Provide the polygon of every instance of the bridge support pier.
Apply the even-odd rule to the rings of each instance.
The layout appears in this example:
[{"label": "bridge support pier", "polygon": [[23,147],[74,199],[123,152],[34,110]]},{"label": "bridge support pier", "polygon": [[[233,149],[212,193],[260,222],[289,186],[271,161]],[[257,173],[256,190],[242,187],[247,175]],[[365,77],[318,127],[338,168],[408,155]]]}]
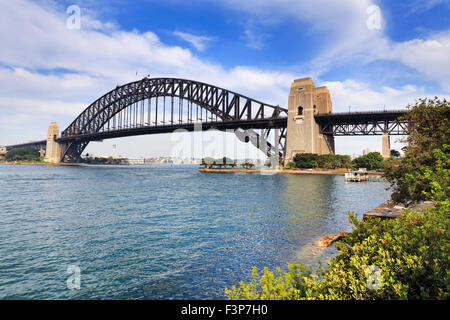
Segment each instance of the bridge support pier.
[{"label": "bridge support pier", "polygon": [[384,159],[386,159],[390,157],[390,137],[388,132],[383,132],[382,135],[382,155]]},{"label": "bridge support pier", "polygon": [[286,144],[286,152],[285,165],[292,160],[296,153],[334,154],[335,150],[333,136],[320,134],[319,127],[314,118],[316,113],[324,114],[332,112],[332,105],[329,90],[325,87],[315,87],[314,83],[311,78],[296,79],[291,85],[288,106],[288,112]]},{"label": "bridge support pier", "polygon": [[46,152],[45,156],[44,161],[51,163],[59,163],[62,155],[62,150],[61,145],[57,142],[54,140],[59,137],[59,130],[58,126],[56,122],[51,122],[51,123],[48,129],[46,145]]}]

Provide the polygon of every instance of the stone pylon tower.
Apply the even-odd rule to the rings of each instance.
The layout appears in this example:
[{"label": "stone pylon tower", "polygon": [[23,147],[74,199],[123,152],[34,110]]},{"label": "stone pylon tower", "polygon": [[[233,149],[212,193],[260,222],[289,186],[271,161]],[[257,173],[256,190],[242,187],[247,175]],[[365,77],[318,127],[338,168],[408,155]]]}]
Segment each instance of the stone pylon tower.
[{"label": "stone pylon tower", "polygon": [[55,141],[55,138],[59,138],[59,130],[58,126],[56,122],[51,122],[49,127],[48,129],[46,147],[46,152],[45,156],[44,161],[51,163],[59,163],[61,158],[61,147],[59,143]]},{"label": "stone pylon tower", "polygon": [[382,137],[382,155],[384,159],[386,159],[390,157],[390,140],[389,133],[387,132],[383,132]]},{"label": "stone pylon tower", "polygon": [[286,151],[286,156],[285,163],[291,162],[296,153],[334,154],[334,136],[324,135],[319,133],[319,127],[314,118],[315,114],[332,113],[332,105],[329,90],[325,87],[315,87],[314,83],[310,77],[295,80],[291,85],[288,106],[288,113]]}]

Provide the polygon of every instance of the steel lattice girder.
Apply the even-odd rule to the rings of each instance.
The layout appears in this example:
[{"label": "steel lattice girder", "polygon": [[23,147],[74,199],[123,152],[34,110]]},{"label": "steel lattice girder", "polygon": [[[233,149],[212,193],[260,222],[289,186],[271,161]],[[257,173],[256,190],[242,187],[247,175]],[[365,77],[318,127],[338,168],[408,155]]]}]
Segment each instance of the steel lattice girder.
[{"label": "steel lattice girder", "polygon": [[[146,99],[165,97],[172,97],[171,119],[173,119],[174,112],[173,105],[173,97],[179,98],[181,107],[183,99],[191,103],[191,109],[193,103],[200,107],[201,116],[206,109],[206,117],[210,112],[212,121],[214,114],[216,121],[220,121],[224,124],[217,127],[231,127],[245,123],[245,127],[252,128],[275,126],[273,120],[284,119],[280,122],[274,122],[276,126],[286,127],[287,110],[282,108],[264,103],[222,88],[195,81],[171,78],[145,78],[141,80],[117,87],[98,99],[89,106],[63,131],[59,142],[65,142],[62,160],[72,160],[79,157],[89,141],[101,139],[100,135],[105,131],[105,124],[121,112],[131,106]],[[155,120],[155,126],[148,125],[148,131],[161,131],[168,130],[171,126],[160,126]],[[110,134],[120,136],[130,135],[129,130],[118,132],[110,129],[108,124],[106,131]],[[273,150],[272,145],[267,142],[267,146],[261,149]],[[272,110],[269,117],[265,117],[265,109]],[[138,127],[137,123],[130,122],[131,127]],[[180,120],[177,128],[183,127]],[[161,127],[156,130],[149,127]],[[156,120],[158,116],[158,110],[156,110]],[[281,139],[286,139],[283,134]]]},{"label": "steel lattice girder", "polygon": [[320,132],[322,134],[338,136],[357,135],[379,135],[386,132],[392,135],[407,135],[407,124],[403,117],[406,113],[406,110],[396,110],[392,111],[370,112],[339,113],[331,114],[319,114],[314,117],[319,126]]},{"label": "steel lattice girder", "polygon": [[407,130],[405,122],[395,121],[381,121],[377,122],[353,123],[339,123],[329,122],[324,124],[320,124],[320,133],[323,134],[337,136],[362,135],[380,135],[384,133],[388,133],[391,135],[408,135]]},{"label": "steel lattice girder", "polygon": [[[128,106],[139,101],[147,98],[168,96],[181,98],[192,102],[207,110],[215,115],[223,121],[243,119],[246,110],[246,120],[255,119],[265,119],[265,108],[270,108],[274,110],[277,108],[286,114],[287,110],[276,106],[270,105],[224,89],[191,80],[164,78],[148,79],[146,78],[137,82],[127,84],[109,92],[94,102],[79,115],[66,130],[62,131],[62,137],[71,136],[89,132],[91,133],[98,132],[107,120]],[[258,108],[255,115],[252,115],[252,105],[256,104]],[[241,99],[245,101],[244,107],[240,111],[240,103]]]}]

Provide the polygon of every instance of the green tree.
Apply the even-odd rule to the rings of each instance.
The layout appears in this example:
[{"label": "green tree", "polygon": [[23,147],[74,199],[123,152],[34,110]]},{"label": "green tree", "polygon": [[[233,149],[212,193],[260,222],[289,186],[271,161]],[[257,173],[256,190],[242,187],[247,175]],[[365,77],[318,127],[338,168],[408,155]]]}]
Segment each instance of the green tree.
[{"label": "green tree", "polygon": [[229,166],[233,168],[236,166],[236,162],[230,158],[226,157],[224,157],[214,160],[214,165],[216,165],[220,167],[221,169],[224,166]]},{"label": "green tree", "polygon": [[393,157],[398,158],[401,156],[400,152],[394,149],[391,149],[390,151],[390,155]]},{"label": "green tree", "polygon": [[337,168],[339,164],[338,163],[336,156],[332,154],[327,154],[325,155],[320,155],[318,158],[318,167],[328,169],[333,169]]},{"label": "green tree", "polygon": [[406,203],[406,204],[428,199],[436,199],[438,194],[444,193],[447,197],[450,195],[449,184],[450,154],[450,106],[448,101],[444,100],[439,100],[437,97],[433,99],[421,99],[414,105],[408,105],[409,112],[404,117],[407,123],[407,130],[409,134],[406,140],[407,144],[403,158],[395,165],[387,166],[384,171],[384,176],[390,183],[393,189],[392,199],[397,202]]},{"label": "green tree", "polygon": [[348,155],[336,155],[337,158],[339,163],[339,168],[350,168],[352,165],[351,157]]},{"label": "green tree", "polygon": [[201,165],[205,166],[205,168],[209,168],[213,165],[215,164],[215,160],[213,158],[209,157],[204,157],[206,158],[202,158],[201,163]]},{"label": "green tree", "polygon": [[300,168],[319,168],[317,167],[329,169],[343,168],[347,168],[351,167],[351,160],[350,156],[346,155],[338,155],[328,154],[320,155],[308,153],[299,153],[294,156],[293,161],[295,167]]},{"label": "green tree", "polygon": [[319,166],[319,157],[317,154],[309,153],[298,153],[294,156],[293,161],[295,164],[296,168],[315,168]]},{"label": "green tree", "polygon": [[377,152],[371,152],[363,156],[353,159],[353,163],[355,167],[361,168],[365,168],[369,170],[373,170],[380,169],[383,165],[383,157]]},{"label": "green tree", "polygon": [[246,169],[250,169],[254,167],[255,165],[252,163],[248,161],[243,162],[245,163],[241,163],[241,166]]},{"label": "green tree", "polygon": [[26,147],[22,148],[18,148],[10,150],[5,154],[5,159],[8,161],[40,161],[40,155],[39,151],[29,147]]}]

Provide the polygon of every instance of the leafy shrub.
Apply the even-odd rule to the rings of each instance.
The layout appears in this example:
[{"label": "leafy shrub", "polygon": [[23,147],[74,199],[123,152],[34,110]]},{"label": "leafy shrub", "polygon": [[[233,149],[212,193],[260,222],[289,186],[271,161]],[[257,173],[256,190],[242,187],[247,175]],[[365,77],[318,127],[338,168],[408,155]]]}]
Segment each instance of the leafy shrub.
[{"label": "leafy shrub", "polygon": [[288,162],[286,166],[284,166],[284,169],[295,169],[296,167],[294,162]]}]

